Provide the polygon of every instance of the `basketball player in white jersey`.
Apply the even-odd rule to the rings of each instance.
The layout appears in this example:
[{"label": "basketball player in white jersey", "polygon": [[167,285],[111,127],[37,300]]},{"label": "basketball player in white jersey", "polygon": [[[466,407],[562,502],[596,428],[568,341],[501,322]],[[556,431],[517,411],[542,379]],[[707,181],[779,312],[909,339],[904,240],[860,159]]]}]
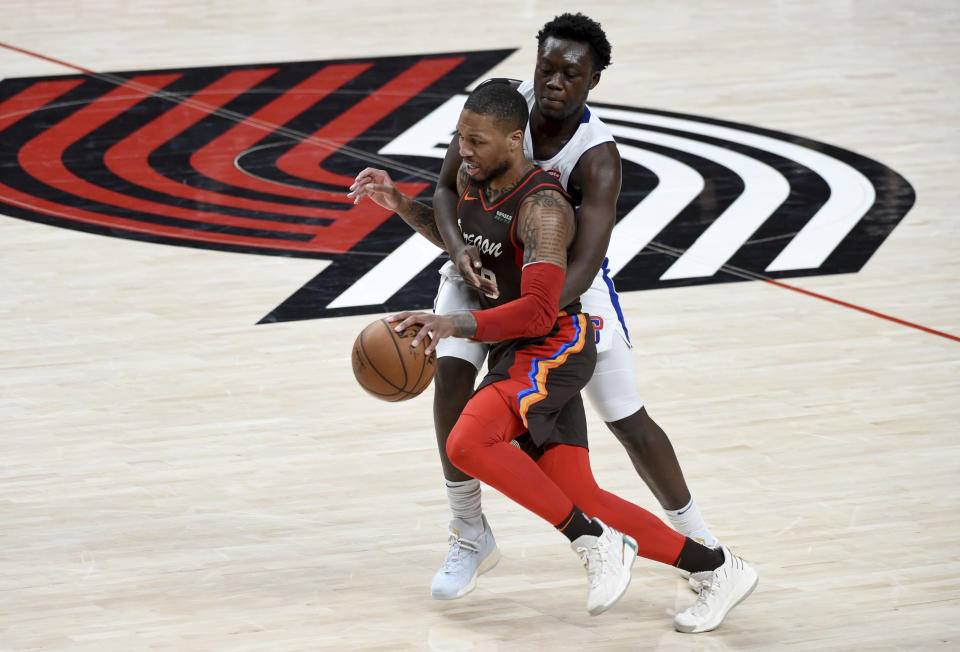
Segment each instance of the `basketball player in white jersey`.
[{"label": "basketball player in white jersey", "polygon": [[[512,82],[527,101],[531,113],[524,139],[524,156],[557,178],[578,205],[578,232],[570,255],[561,306],[579,296],[585,312],[591,315],[597,335],[598,366],[585,390],[594,408],[626,449],[634,466],[659,501],[673,529],[712,548],[719,544],[705,523],[687,487],[671,443],[661,428],[650,418],[638,394],[629,337],[612,281],[608,275],[605,254],[615,221],[621,178],[621,161],[611,132],[586,106],[587,95],[599,81],[601,71],[610,63],[610,46],[600,25],[582,14],[564,14],[547,23],[538,34],[538,58],[533,81],[491,80],[483,83]],[[438,366],[435,378],[434,413],[436,433],[451,511],[449,550],[444,564],[434,577],[430,593],[437,599],[457,599],[475,588],[478,575],[494,567],[500,556],[491,529],[481,510],[480,483],[452,465],[445,453],[446,440],[471,394],[488,345],[457,338],[444,338],[437,344]],[[451,261],[444,265],[434,309],[439,314],[480,308],[476,292],[496,293],[495,281],[476,274],[481,266],[475,248],[450,251],[444,242],[461,240],[456,219],[456,175],[462,164],[456,137],[445,158],[432,210],[400,194],[384,171],[368,169],[359,174],[350,194],[357,201],[366,196],[397,212],[420,233],[450,253]]]}]

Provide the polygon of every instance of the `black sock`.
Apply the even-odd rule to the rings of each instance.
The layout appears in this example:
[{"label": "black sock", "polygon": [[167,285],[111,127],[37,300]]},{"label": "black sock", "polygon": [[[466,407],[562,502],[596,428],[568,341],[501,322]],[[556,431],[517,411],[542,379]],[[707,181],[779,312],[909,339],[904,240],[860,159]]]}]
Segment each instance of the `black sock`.
[{"label": "black sock", "polygon": [[680,554],[673,565],[689,572],[713,571],[724,563],[724,555],[720,548],[713,549],[705,546],[687,537]]},{"label": "black sock", "polygon": [[566,518],[559,524],[554,526],[572,542],[580,536],[585,535],[600,536],[603,532],[601,525],[597,522],[590,520],[575,504]]}]

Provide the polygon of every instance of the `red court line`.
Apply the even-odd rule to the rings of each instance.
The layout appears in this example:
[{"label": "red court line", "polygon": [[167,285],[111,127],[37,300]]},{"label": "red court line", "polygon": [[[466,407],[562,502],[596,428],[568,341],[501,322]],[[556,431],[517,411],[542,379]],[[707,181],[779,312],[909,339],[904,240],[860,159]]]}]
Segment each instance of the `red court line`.
[{"label": "red court line", "polygon": [[28,50],[21,48],[2,42],[0,42],[0,47],[2,47],[28,55],[36,58],[44,60],[76,70],[86,74],[94,74],[94,71],[78,66],[50,57]]},{"label": "red court line", "polygon": [[855,310],[883,319],[948,339],[960,342],[960,337],[904,320],[860,306],[821,294],[790,285],[768,278],[758,278],[761,280],[773,285]]}]

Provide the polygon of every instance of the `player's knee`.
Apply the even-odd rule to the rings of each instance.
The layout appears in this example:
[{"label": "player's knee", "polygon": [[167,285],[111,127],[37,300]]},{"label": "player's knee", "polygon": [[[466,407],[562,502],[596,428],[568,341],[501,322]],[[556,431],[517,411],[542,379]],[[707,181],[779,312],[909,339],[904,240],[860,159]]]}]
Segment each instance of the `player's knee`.
[{"label": "player's knee", "polygon": [[479,452],[483,445],[479,435],[483,432],[477,428],[481,425],[477,418],[468,414],[461,416],[448,437],[446,443],[446,454],[451,463],[462,471],[469,473],[474,464]]},{"label": "player's knee", "polygon": [[476,374],[476,370],[470,363],[454,358],[439,358],[438,367],[434,377],[434,399],[433,404],[434,418],[438,433],[443,433],[440,441],[444,441],[447,435],[459,418],[472,393]]},{"label": "player's knee", "polygon": [[597,373],[588,385],[586,393],[594,409],[604,422],[610,424],[631,419],[644,409],[643,401],[632,385],[632,383],[622,382],[616,374],[608,375]]},{"label": "player's knee", "polygon": [[470,362],[454,357],[440,357],[438,361],[434,379],[435,401],[460,403],[460,408],[472,394],[476,378],[477,370]]},{"label": "player's knee", "polygon": [[647,414],[645,408],[641,409],[627,417],[608,423],[610,429],[630,454],[634,456],[643,457],[653,449],[661,445],[666,438],[665,434]]}]

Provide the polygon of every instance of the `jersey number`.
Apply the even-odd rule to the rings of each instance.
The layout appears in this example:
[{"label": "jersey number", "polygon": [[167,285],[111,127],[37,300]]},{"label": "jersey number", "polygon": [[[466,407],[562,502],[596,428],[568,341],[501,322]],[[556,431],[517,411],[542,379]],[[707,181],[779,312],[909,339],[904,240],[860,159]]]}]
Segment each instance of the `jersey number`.
[{"label": "jersey number", "polygon": [[[495,273],[491,270],[484,267],[482,267],[479,272],[480,276],[486,279],[492,281],[496,286],[497,282]],[[499,296],[499,294],[495,294],[493,295],[484,293],[486,297],[493,299],[497,299]]]}]

